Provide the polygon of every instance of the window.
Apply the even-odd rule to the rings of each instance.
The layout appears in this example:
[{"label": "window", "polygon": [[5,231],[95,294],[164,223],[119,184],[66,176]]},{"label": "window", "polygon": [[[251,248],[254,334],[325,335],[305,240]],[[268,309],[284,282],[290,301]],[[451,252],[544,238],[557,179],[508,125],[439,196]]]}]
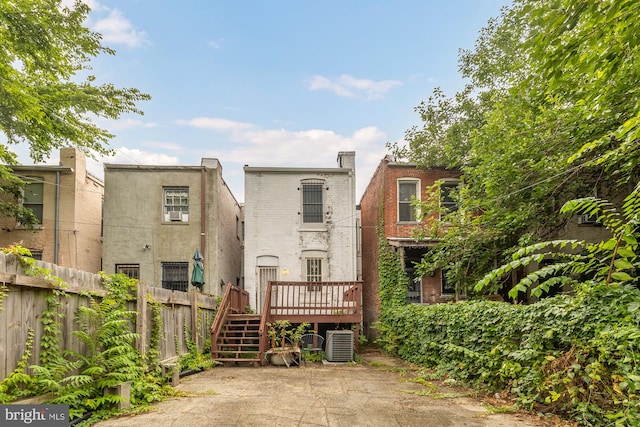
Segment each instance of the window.
[{"label": "window", "polygon": [[162,287],[166,289],[181,291],[187,292],[188,288],[188,262],[162,262]]},{"label": "window", "polygon": [[41,250],[32,249],[30,250],[31,254],[31,258],[35,259],[36,260],[42,260],[43,251]]},{"label": "window", "polygon": [[415,180],[400,180],[398,183],[398,221],[403,222],[416,222],[416,207],[412,205],[412,201],[418,198],[419,181]]},{"label": "window", "polygon": [[[302,262],[301,269],[302,269],[301,280],[308,282],[322,282],[327,280],[328,267],[326,251],[318,250],[304,250],[301,257]],[[309,286],[308,291],[320,290],[320,286]]]},{"label": "window", "polygon": [[302,182],[302,222],[308,224],[319,223],[323,223],[323,188],[324,182],[321,180],[306,180]]},{"label": "window", "polygon": [[452,198],[452,193],[456,192],[460,182],[443,182],[440,187],[440,203],[442,208],[449,212],[457,211],[458,208],[457,201]]},{"label": "window", "polygon": [[139,264],[116,264],[115,269],[116,274],[123,274],[130,278],[135,279],[140,279],[140,268]]},{"label": "window", "polygon": [[23,207],[28,208],[32,211],[37,219],[39,224],[43,224],[43,198],[44,184],[42,178],[31,177],[26,180],[33,180],[25,185],[22,202]]},{"label": "window", "polygon": [[[306,258],[305,262],[306,282],[323,282],[322,269],[322,258]],[[308,291],[313,291],[320,290],[320,286],[308,286]]]},{"label": "window", "polygon": [[322,282],[322,258],[306,258],[306,282]]},{"label": "window", "polygon": [[189,210],[189,187],[175,187],[173,188],[164,188],[164,221],[183,222],[188,222]]},{"label": "window", "polygon": [[446,277],[446,271],[442,270],[441,271],[441,294],[444,295],[448,295],[455,294],[455,284],[449,283],[449,282]]}]

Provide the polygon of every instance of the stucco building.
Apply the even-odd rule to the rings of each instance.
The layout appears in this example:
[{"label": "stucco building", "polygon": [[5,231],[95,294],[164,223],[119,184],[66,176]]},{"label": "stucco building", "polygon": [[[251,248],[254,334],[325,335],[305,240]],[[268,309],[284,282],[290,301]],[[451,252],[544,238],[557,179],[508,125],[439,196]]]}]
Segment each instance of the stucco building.
[{"label": "stucco building", "polygon": [[460,184],[460,171],[442,168],[420,169],[414,164],[395,162],[390,156],[386,156],[379,164],[362,197],[360,205],[362,230],[363,311],[364,330],[369,338],[374,338],[377,332],[371,327],[379,316],[380,305],[379,296],[378,262],[379,256],[378,230],[382,231],[386,243],[399,253],[410,282],[408,297],[409,302],[426,304],[446,301],[454,295],[454,287],[446,281],[441,271],[437,271],[433,276],[423,278],[416,282],[414,264],[420,261],[424,255],[435,242],[431,240],[416,240],[413,234],[419,224],[416,214],[416,207],[411,204],[412,198],[422,199],[428,187],[433,185],[438,181],[442,181],[441,190],[443,196],[441,203],[451,209],[456,209],[455,204],[448,195],[448,190]]},{"label": "stucco building", "polygon": [[74,148],[61,148],[59,165],[31,165],[11,166],[15,174],[27,182],[22,200],[16,201],[32,209],[40,224],[31,231],[22,226],[13,218],[0,217],[0,246],[4,247],[18,243],[31,250],[34,258],[59,265],[90,272],[97,272],[101,270],[102,245],[101,234],[102,203],[104,185],[99,179],[87,173],[85,155]]},{"label": "stucco building", "polygon": [[268,282],[274,280],[309,282],[320,281],[358,281],[357,244],[357,216],[355,198],[355,152],[340,152],[337,159],[338,165],[333,168],[257,167],[245,166],[245,252],[245,289],[249,292],[253,308],[260,312]]},{"label": "stucco building", "polygon": [[241,207],[222,178],[222,167],[218,160],[204,158],[199,166],[162,166],[105,164],[104,247],[104,271],[108,273],[124,273],[149,285],[175,290],[186,291],[192,288],[191,281],[196,250],[201,251],[205,283],[200,290],[213,295],[220,295],[224,285],[228,282],[240,285],[242,276],[242,212]]}]

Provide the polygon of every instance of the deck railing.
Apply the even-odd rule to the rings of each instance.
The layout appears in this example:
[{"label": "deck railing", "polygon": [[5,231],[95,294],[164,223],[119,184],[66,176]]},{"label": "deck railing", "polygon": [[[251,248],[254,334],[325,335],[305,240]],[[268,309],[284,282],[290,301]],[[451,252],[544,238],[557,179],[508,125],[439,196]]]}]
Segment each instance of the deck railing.
[{"label": "deck railing", "polygon": [[249,304],[249,296],[248,292],[235,285],[228,283],[226,286],[224,294],[211,327],[211,334],[212,352],[215,353],[216,345],[215,345],[229,314],[244,314]]},{"label": "deck railing", "polygon": [[332,316],[352,314],[356,315],[360,313],[360,301],[361,287],[359,282],[285,282],[275,281],[270,282],[266,297],[270,299],[270,304],[265,306],[269,311],[269,316],[316,316],[321,315]]}]

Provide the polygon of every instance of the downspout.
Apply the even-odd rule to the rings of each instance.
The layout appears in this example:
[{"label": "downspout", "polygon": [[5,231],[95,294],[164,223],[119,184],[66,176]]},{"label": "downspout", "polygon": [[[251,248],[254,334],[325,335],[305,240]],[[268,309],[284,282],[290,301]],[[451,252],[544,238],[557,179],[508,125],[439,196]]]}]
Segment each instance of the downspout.
[{"label": "downspout", "polygon": [[59,216],[60,194],[60,171],[56,171],[55,199],[55,206],[54,229],[54,264],[58,264],[59,250]]},{"label": "downspout", "polygon": [[[206,167],[202,165],[201,172],[201,216],[200,225],[201,223],[200,232],[200,244],[201,252],[203,259],[203,267],[205,266],[206,258],[207,258],[206,253],[206,202],[205,198],[206,196]],[[204,270],[207,271],[207,269]]]}]

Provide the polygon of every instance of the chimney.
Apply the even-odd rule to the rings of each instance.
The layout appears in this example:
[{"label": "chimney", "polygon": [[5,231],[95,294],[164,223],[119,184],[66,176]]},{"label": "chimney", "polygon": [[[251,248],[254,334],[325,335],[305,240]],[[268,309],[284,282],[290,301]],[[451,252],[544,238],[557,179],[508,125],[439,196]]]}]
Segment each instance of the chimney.
[{"label": "chimney", "polygon": [[350,151],[346,152],[339,152],[337,160],[339,166],[337,167],[350,169],[355,172],[355,151]]}]

